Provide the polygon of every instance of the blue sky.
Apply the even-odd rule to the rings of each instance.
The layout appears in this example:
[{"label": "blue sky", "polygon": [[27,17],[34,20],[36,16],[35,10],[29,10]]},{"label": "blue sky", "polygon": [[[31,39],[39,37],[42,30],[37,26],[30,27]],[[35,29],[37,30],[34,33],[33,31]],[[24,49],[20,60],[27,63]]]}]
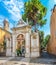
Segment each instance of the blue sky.
[{"label": "blue sky", "polygon": [[[2,24],[4,19],[5,19],[5,18],[9,20],[10,24],[10,28],[11,26],[12,28],[15,21],[17,23],[19,19],[21,19],[23,11],[24,13],[23,7],[24,9],[24,2],[28,0],[0,0],[0,26],[4,25]],[[45,17],[47,20],[46,26],[45,24],[40,30],[43,30],[45,33],[45,35],[50,34],[50,20],[51,12],[51,8],[52,10],[55,4],[56,4],[56,0],[40,0],[43,5],[47,7],[48,10],[47,11],[46,17]]]},{"label": "blue sky", "polygon": [[50,19],[52,12],[53,11],[51,11],[56,3],[56,0],[42,0],[44,1],[41,0],[41,3],[45,6],[47,7],[47,13],[45,17],[47,20],[46,26],[45,24],[41,29],[42,30],[45,32],[45,36],[49,34],[50,34]]}]

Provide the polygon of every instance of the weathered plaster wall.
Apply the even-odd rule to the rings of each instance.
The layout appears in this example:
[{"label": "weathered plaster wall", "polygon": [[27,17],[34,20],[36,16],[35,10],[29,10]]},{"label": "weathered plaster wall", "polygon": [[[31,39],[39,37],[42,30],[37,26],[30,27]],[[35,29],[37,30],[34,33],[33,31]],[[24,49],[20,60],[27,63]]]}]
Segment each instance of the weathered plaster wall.
[{"label": "weathered plaster wall", "polygon": [[56,6],[53,10],[51,17],[50,27],[51,37],[49,42],[47,46],[47,51],[52,54],[56,55]]}]

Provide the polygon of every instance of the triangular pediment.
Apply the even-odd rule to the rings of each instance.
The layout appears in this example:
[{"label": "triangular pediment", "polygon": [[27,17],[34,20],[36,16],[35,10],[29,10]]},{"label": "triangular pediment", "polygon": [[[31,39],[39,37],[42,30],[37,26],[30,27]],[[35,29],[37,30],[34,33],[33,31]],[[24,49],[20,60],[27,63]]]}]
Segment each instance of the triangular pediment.
[{"label": "triangular pediment", "polygon": [[15,30],[21,29],[25,29],[27,26],[27,28],[31,28],[31,26],[26,22],[24,22],[21,18],[18,22],[16,27],[11,29],[13,30],[17,29]]},{"label": "triangular pediment", "polygon": [[20,19],[17,24],[17,27],[24,26],[28,24],[25,22],[21,19]]}]

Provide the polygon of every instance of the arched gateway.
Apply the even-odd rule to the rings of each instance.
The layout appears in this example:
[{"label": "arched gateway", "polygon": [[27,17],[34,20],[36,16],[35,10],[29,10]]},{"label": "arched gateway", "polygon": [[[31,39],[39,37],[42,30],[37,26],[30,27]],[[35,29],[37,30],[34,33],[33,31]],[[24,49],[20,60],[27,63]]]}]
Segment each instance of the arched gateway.
[{"label": "arched gateway", "polygon": [[17,44],[16,48],[17,52],[17,56],[25,56],[25,39],[23,34],[19,34],[17,37]]},{"label": "arched gateway", "polygon": [[[40,47],[39,42],[39,38],[38,31],[36,32],[31,32],[31,26],[27,24],[29,23],[26,23],[22,20],[20,20],[17,25],[17,27],[13,28],[12,29],[13,33],[12,31],[11,45],[11,51],[8,50],[9,53],[11,53],[11,56],[19,56],[32,57],[39,57],[40,55],[40,49],[39,45]],[[7,55],[8,57],[8,54]]]}]

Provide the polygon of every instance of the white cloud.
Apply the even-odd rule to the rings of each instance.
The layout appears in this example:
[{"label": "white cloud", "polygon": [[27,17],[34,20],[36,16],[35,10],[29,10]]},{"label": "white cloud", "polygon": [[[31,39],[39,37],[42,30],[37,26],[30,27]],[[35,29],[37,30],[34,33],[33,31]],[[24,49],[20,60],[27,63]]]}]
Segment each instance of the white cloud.
[{"label": "white cloud", "polygon": [[56,0],[54,0],[54,3],[56,3]]},{"label": "white cloud", "polygon": [[21,13],[20,15],[21,10],[24,11],[22,10],[23,8],[24,3],[22,1],[14,0],[6,1],[6,0],[2,2],[5,4],[5,8],[7,9],[10,14],[11,12],[11,18],[14,19],[12,18],[16,19],[20,19],[21,17]]},{"label": "white cloud", "polygon": [[0,15],[0,27],[3,27],[3,24],[4,16]]},{"label": "white cloud", "polygon": [[13,25],[12,23],[8,24],[10,25],[10,29],[11,27],[12,29]]},{"label": "white cloud", "polygon": [[18,17],[14,16],[11,16],[9,19],[13,18],[11,19],[15,21],[15,22],[19,20],[20,18],[21,20],[21,16],[20,13]]},{"label": "white cloud", "polygon": [[[16,6],[20,9],[22,9],[24,7],[24,3],[23,2],[19,2],[16,0],[15,3],[16,4],[18,4]],[[20,6],[19,7],[19,5],[20,5]]]}]

